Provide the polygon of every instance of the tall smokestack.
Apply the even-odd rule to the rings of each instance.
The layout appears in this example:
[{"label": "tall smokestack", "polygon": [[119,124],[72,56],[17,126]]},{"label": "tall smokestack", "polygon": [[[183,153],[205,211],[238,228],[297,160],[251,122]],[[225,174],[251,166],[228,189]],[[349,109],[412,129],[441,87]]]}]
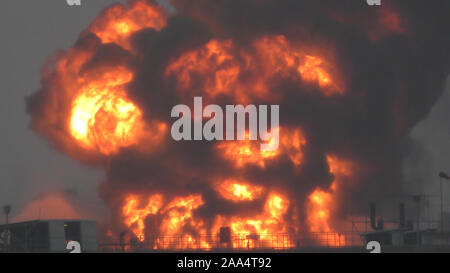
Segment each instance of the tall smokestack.
[{"label": "tall smokestack", "polygon": [[9,214],[11,210],[11,206],[9,205],[5,205],[3,208],[3,210],[5,214],[5,219],[7,225],[9,222]]},{"label": "tall smokestack", "polygon": [[221,226],[219,234],[221,247],[224,243],[228,249],[229,248],[232,246],[231,237],[231,228],[229,227],[222,227]]},{"label": "tall smokestack", "polygon": [[376,208],[375,203],[371,203],[370,206],[370,221],[372,229],[376,230],[380,230],[383,229],[383,222],[381,218],[380,218],[377,223],[376,218]]},{"label": "tall smokestack", "polygon": [[405,207],[404,203],[400,203],[399,208],[399,228],[404,228],[406,226],[405,213]]}]

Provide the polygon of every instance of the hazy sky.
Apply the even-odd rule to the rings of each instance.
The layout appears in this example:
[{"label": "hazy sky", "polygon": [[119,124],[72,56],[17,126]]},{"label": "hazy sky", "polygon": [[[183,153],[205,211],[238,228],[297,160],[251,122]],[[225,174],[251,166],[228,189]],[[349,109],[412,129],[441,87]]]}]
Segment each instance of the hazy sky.
[{"label": "hazy sky", "polygon": [[[54,150],[47,141],[28,129],[29,119],[25,111],[25,97],[33,93],[39,88],[40,68],[46,57],[57,49],[67,49],[74,43],[80,33],[104,7],[112,3],[126,1],[100,0],[82,0],[82,7],[69,7],[64,0],[2,0],[0,12],[0,25],[1,35],[0,52],[1,94],[0,92],[2,134],[0,138],[0,148],[2,152],[0,158],[0,205],[9,204],[13,206],[12,215],[18,214],[25,203],[37,195],[56,190],[75,189],[84,209],[91,209],[95,215],[102,215],[106,210],[97,194],[98,181],[103,178],[102,169],[91,169]],[[448,118],[450,111],[450,82],[448,82],[446,91],[427,119],[418,125],[413,132],[413,138],[424,144],[422,154],[426,164],[421,165],[421,160],[408,163],[414,171],[409,171],[412,180],[423,179],[431,175],[429,183],[431,189],[438,183],[437,174],[439,170],[450,171],[450,122]],[[4,222],[2,216],[0,222]]]}]

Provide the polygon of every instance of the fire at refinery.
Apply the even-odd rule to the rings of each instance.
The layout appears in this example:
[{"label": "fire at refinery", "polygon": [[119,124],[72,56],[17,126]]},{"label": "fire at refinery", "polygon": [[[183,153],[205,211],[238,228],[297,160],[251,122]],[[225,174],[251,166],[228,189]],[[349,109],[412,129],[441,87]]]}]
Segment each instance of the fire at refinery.
[{"label": "fire at refinery", "polygon": [[[168,12],[154,1],[136,0],[109,6],[82,32],[73,46],[50,56],[42,68],[41,88],[27,99],[27,111],[31,118],[31,128],[50,142],[60,151],[88,166],[104,169],[105,175],[99,186],[99,195],[111,211],[111,217],[101,230],[106,237],[125,238],[150,249],[196,249],[209,250],[219,247],[242,249],[266,248],[277,249],[295,248],[311,244],[341,247],[351,244],[345,234],[349,218],[365,216],[365,200],[384,193],[402,194],[402,158],[410,130],[425,117],[439,96],[449,68],[449,57],[441,52],[450,42],[433,23],[433,11],[386,1],[384,9],[372,9],[357,3],[341,5],[334,1],[288,1],[258,0],[238,1],[174,0],[175,11]],[[280,105],[280,117],[279,133],[279,147],[272,151],[261,151],[259,141],[242,140],[177,142],[170,137],[170,109],[177,104],[191,105],[194,96],[200,96],[207,104]],[[228,230],[232,240],[218,240]],[[432,73],[424,74],[425,65]]]}]

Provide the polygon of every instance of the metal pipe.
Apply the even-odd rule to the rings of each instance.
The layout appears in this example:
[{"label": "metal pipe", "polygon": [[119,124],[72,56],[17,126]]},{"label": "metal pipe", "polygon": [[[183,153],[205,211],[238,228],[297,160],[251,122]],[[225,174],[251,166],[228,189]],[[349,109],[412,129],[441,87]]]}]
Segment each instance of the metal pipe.
[{"label": "metal pipe", "polygon": [[444,222],[443,224],[444,219],[443,214],[443,191],[442,182],[442,178],[440,175],[440,197],[441,201],[440,208],[441,212],[440,214],[441,222],[440,220],[441,224],[441,232],[445,231],[444,230]]},{"label": "metal pipe", "polygon": [[399,208],[399,228],[404,228],[406,226],[405,213],[405,205],[404,203],[400,203]]},{"label": "metal pipe", "polygon": [[5,212],[6,224],[10,223],[9,222],[9,214],[11,210],[11,206],[9,205],[5,205],[3,208],[4,214]]}]

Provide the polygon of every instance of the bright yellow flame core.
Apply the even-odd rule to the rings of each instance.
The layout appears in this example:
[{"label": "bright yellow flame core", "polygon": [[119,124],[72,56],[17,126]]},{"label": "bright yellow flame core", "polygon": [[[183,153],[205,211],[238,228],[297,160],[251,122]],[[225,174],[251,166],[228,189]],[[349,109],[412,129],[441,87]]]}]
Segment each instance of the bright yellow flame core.
[{"label": "bright yellow flame core", "polygon": [[226,199],[232,201],[236,202],[245,201],[250,201],[260,197],[263,191],[263,187],[249,184],[238,181],[232,180],[226,180],[218,185],[216,189],[221,196]]},{"label": "bright yellow flame core", "polygon": [[90,82],[87,86],[81,89],[80,93],[76,98],[73,103],[72,113],[70,121],[70,131],[73,137],[77,140],[86,148],[96,148],[103,154],[109,154],[116,153],[119,148],[129,146],[136,143],[137,128],[139,125],[142,114],[139,108],[127,99],[126,93],[120,87],[120,85],[131,80],[132,73],[119,74],[116,79],[111,79],[111,75],[105,75],[101,81]]}]

